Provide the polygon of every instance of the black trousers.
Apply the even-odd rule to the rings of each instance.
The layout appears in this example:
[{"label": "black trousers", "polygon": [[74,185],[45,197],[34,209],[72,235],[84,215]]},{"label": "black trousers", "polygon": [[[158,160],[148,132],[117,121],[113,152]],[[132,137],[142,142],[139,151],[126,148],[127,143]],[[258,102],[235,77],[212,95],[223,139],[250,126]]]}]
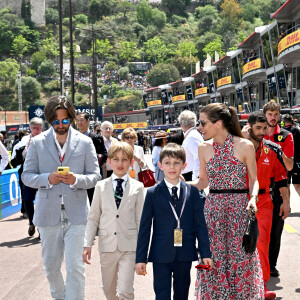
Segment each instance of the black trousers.
[{"label": "black trousers", "polygon": [[181,175],[184,177],[185,181],[192,181],[192,179],[193,171],[188,172]]},{"label": "black trousers", "polygon": [[173,300],[188,300],[188,296],[190,283],[190,273],[192,262],[183,262],[175,261],[171,263],[153,263],[154,289],[156,296],[155,300],[171,300],[171,296],[172,276],[173,278]]},{"label": "black trousers", "polygon": [[25,211],[26,211],[29,220],[29,224],[32,225],[33,225],[34,207],[34,202],[37,190],[37,189],[32,188],[27,186],[23,184],[23,197],[22,202],[24,202]]},{"label": "black trousers", "polygon": [[272,222],[271,237],[269,247],[269,259],[270,267],[275,267],[277,264],[277,262],[280,250],[281,241],[281,237],[283,229],[284,224],[284,220],[282,220],[282,216],[279,216],[280,208],[280,207],[283,202],[280,192],[278,188],[274,187],[272,192],[273,208],[273,215]]}]

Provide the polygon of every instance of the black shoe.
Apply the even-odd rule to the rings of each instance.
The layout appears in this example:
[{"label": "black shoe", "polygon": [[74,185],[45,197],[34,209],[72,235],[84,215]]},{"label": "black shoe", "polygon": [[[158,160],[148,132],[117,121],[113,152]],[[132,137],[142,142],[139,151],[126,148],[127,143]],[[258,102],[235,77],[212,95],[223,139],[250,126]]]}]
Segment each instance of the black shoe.
[{"label": "black shoe", "polygon": [[35,226],[32,224],[33,225],[29,225],[29,227],[28,232],[29,236],[33,236],[35,232]]},{"label": "black shoe", "polygon": [[270,276],[275,277],[279,277],[279,271],[275,268],[277,267],[270,267]]}]

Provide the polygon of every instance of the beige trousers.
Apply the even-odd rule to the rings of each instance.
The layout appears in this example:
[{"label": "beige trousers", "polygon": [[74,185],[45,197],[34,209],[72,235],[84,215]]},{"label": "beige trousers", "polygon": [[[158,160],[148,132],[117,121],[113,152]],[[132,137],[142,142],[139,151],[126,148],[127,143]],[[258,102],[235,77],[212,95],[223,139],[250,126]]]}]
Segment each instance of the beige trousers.
[{"label": "beige trousers", "polygon": [[135,262],[136,252],[120,252],[118,249],[114,252],[100,252],[100,259],[102,278],[102,287],[107,300],[130,300],[134,299],[134,292],[133,285],[135,268]]}]

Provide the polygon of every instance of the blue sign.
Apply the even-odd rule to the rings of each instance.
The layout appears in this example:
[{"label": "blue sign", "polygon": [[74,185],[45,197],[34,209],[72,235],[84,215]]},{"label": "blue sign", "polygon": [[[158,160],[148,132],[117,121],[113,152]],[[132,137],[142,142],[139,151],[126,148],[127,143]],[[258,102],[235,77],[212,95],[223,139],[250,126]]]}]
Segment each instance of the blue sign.
[{"label": "blue sign", "polygon": [[1,219],[5,218],[20,211],[21,207],[21,193],[19,185],[19,179],[18,168],[9,170],[5,170],[0,177],[0,201],[1,205],[0,218]]},{"label": "blue sign", "polygon": [[[45,120],[44,113],[44,107],[46,106],[30,106],[29,109],[29,118],[30,120],[35,117],[38,117],[43,119],[44,120]],[[89,106],[75,106],[75,110],[81,112],[90,114],[94,119],[94,114],[95,110],[92,108],[91,110]],[[99,106],[98,109],[97,116],[99,120],[102,120],[102,106]]]}]

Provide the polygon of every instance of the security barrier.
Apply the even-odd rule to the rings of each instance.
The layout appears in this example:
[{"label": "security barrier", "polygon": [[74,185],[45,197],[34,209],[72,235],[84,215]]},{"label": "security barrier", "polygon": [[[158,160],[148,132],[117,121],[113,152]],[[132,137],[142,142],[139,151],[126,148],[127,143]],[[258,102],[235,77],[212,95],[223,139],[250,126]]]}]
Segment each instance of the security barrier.
[{"label": "security barrier", "polygon": [[0,215],[0,219],[3,219],[21,210],[21,194],[19,184],[19,179],[18,168],[13,168],[15,169],[7,170],[3,171],[0,177],[0,200],[1,206]]}]

